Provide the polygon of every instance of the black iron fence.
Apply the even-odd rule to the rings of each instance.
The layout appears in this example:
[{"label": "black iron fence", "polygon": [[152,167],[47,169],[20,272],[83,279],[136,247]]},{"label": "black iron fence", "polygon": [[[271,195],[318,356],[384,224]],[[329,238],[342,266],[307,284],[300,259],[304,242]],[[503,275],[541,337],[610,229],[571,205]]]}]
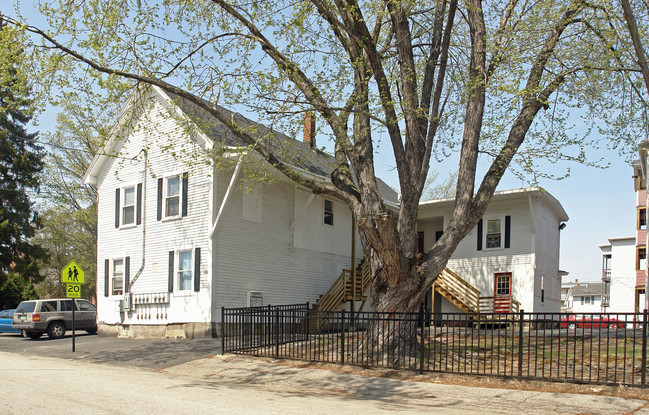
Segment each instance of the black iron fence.
[{"label": "black iron fence", "polygon": [[307,303],[296,305],[222,309],[222,352],[309,361],[438,372],[601,384],[618,384],[647,387],[647,365],[648,313],[594,313],[580,314],[552,313],[499,313],[477,314],[454,313],[430,314],[425,313],[325,312],[312,311]]}]

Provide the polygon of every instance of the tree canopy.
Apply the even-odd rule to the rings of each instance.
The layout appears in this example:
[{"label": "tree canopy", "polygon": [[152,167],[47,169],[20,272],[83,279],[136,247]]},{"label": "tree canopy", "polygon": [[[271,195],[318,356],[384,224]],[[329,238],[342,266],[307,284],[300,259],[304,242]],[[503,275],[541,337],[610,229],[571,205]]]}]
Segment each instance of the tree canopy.
[{"label": "tree canopy", "polygon": [[[48,26],[38,27],[20,14],[8,19],[34,35],[33,56],[41,59],[41,79],[54,80],[53,90],[88,87],[88,83],[115,90],[140,83],[155,85],[190,101],[209,112],[288,178],[318,194],[333,196],[347,204],[356,219],[366,255],[373,270],[372,305],[377,311],[414,311],[456,247],[481,218],[506,169],[543,174],[538,168],[538,160],[588,162],[585,149],[605,138],[622,148],[633,146],[646,129],[646,108],[637,88],[639,71],[626,41],[621,9],[608,1],[558,0],[522,1],[437,0],[433,2],[329,0],[244,2],[220,0],[163,0],[146,3],[138,0],[39,0],[39,8]],[[318,181],[295,170],[221,112],[213,104],[255,115],[262,122],[294,134],[307,110],[317,114],[337,163],[330,177]],[[441,238],[420,258],[417,254],[417,209],[430,171],[436,172],[436,162],[454,153],[458,160],[454,211]],[[396,169],[402,202],[396,212],[384,204],[376,183],[375,156],[388,152]],[[489,166],[482,172],[478,167],[479,160]],[[589,134],[597,128],[602,137]]]},{"label": "tree canopy", "polygon": [[27,126],[32,116],[32,104],[26,75],[21,69],[23,54],[19,48],[21,32],[15,28],[4,26],[0,21],[0,43],[2,50],[0,54],[0,308],[16,306],[20,301],[34,295],[32,283],[39,281],[38,260],[44,257],[44,251],[29,240],[40,226],[40,221],[34,209],[33,195],[39,188],[39,174],[42,169],[43,149],[37,143],[37,133],[27,133]]}]

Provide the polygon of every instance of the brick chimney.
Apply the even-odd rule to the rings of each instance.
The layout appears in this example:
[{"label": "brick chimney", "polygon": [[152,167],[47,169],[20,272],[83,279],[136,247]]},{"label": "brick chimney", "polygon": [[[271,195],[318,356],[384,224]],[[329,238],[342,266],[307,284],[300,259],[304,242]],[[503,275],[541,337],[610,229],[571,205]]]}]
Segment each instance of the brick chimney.
[{"label": "brick chimney", "polygon": [[304,116],[304,123],[303,140],[305,143],[309,143],[310,147],[314,148],[316,144],[315,141],[315,130],[316,126],[315,121],[315,115],[312,111],[307,111]]}]

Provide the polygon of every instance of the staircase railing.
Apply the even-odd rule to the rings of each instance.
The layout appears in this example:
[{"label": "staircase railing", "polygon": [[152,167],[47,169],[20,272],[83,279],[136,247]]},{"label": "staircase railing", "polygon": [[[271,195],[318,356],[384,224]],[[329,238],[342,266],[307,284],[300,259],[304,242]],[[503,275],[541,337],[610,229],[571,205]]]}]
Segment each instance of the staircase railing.
[{"label": "staircase railing", "polygon": [[435,288],[454,303],[459,302],[464,306],[466,312],[478,312],[480,308],[480,291],[460,277],[448,268],[445,268],[435,282]]},{"label": "staircase railing", "polygon": [[364,292],[368,289],[371,282],[371,274],[368,263],[363,260],[357,269],[355,288],[353,282],[353,276],[351,270],[346,269],[342,271],[339,277],[332,285],[325,295],[318,300],[315,307],[319,311],[338,311],[346,301],[351,301],[353,297],[358,301],[364,300]]},{"label": "staircase railing", "polygon": [[480,312],[485,313],[518,313],[520,309],[520,302],[516,300],[510,295],[499,295],[501,296],[484,297],[480,297]]}]

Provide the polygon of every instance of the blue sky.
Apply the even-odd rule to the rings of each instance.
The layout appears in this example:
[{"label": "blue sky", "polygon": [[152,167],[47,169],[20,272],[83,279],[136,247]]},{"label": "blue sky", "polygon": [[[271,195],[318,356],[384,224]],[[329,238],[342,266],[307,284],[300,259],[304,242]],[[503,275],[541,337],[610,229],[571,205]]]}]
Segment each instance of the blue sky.
[{"label": "blue sky", "polygon": [[[601,252],[597,245],[606,243],[609,237],[635,236],[635,197],[632,178],[632,169],[628,161],[615,151],[599,150],[595,154],[609,163],[610,168],[602,169],[575,164],[564,164],[556,167],[560,175],[568,165],[571,169],[571,177],[558,181],[541,179],[538,183],[560,201],[570,218],[565,229],[561,233],[560,269],[569,272],[569,279],[590,280],[599,280],[601,276]],[[398,181],[389,159],[389,155],[383,154],[375,159],[377,175],[398,190]],[[39,120],[40,124],[37,128],[40,132],[53,131],[55,124],[55,110],[43,113]],[[520,188],[529,186],[509,174],[504,177],[499,190]],[[41,23],[41,19],[30,6],[29,2],[22,4],[20,2],[15,5],[22,8],[31,22]],[[382,152],[391,151],[385,142],[381,147]],[[457,165],[448,164],[448,169],[457,169]],[[442,171],[439,178],[446,178],[446,173]],[[13,10],[6,10],[9,14],[13,14]],[[318,141],[318,145],[326,144]]]}]

